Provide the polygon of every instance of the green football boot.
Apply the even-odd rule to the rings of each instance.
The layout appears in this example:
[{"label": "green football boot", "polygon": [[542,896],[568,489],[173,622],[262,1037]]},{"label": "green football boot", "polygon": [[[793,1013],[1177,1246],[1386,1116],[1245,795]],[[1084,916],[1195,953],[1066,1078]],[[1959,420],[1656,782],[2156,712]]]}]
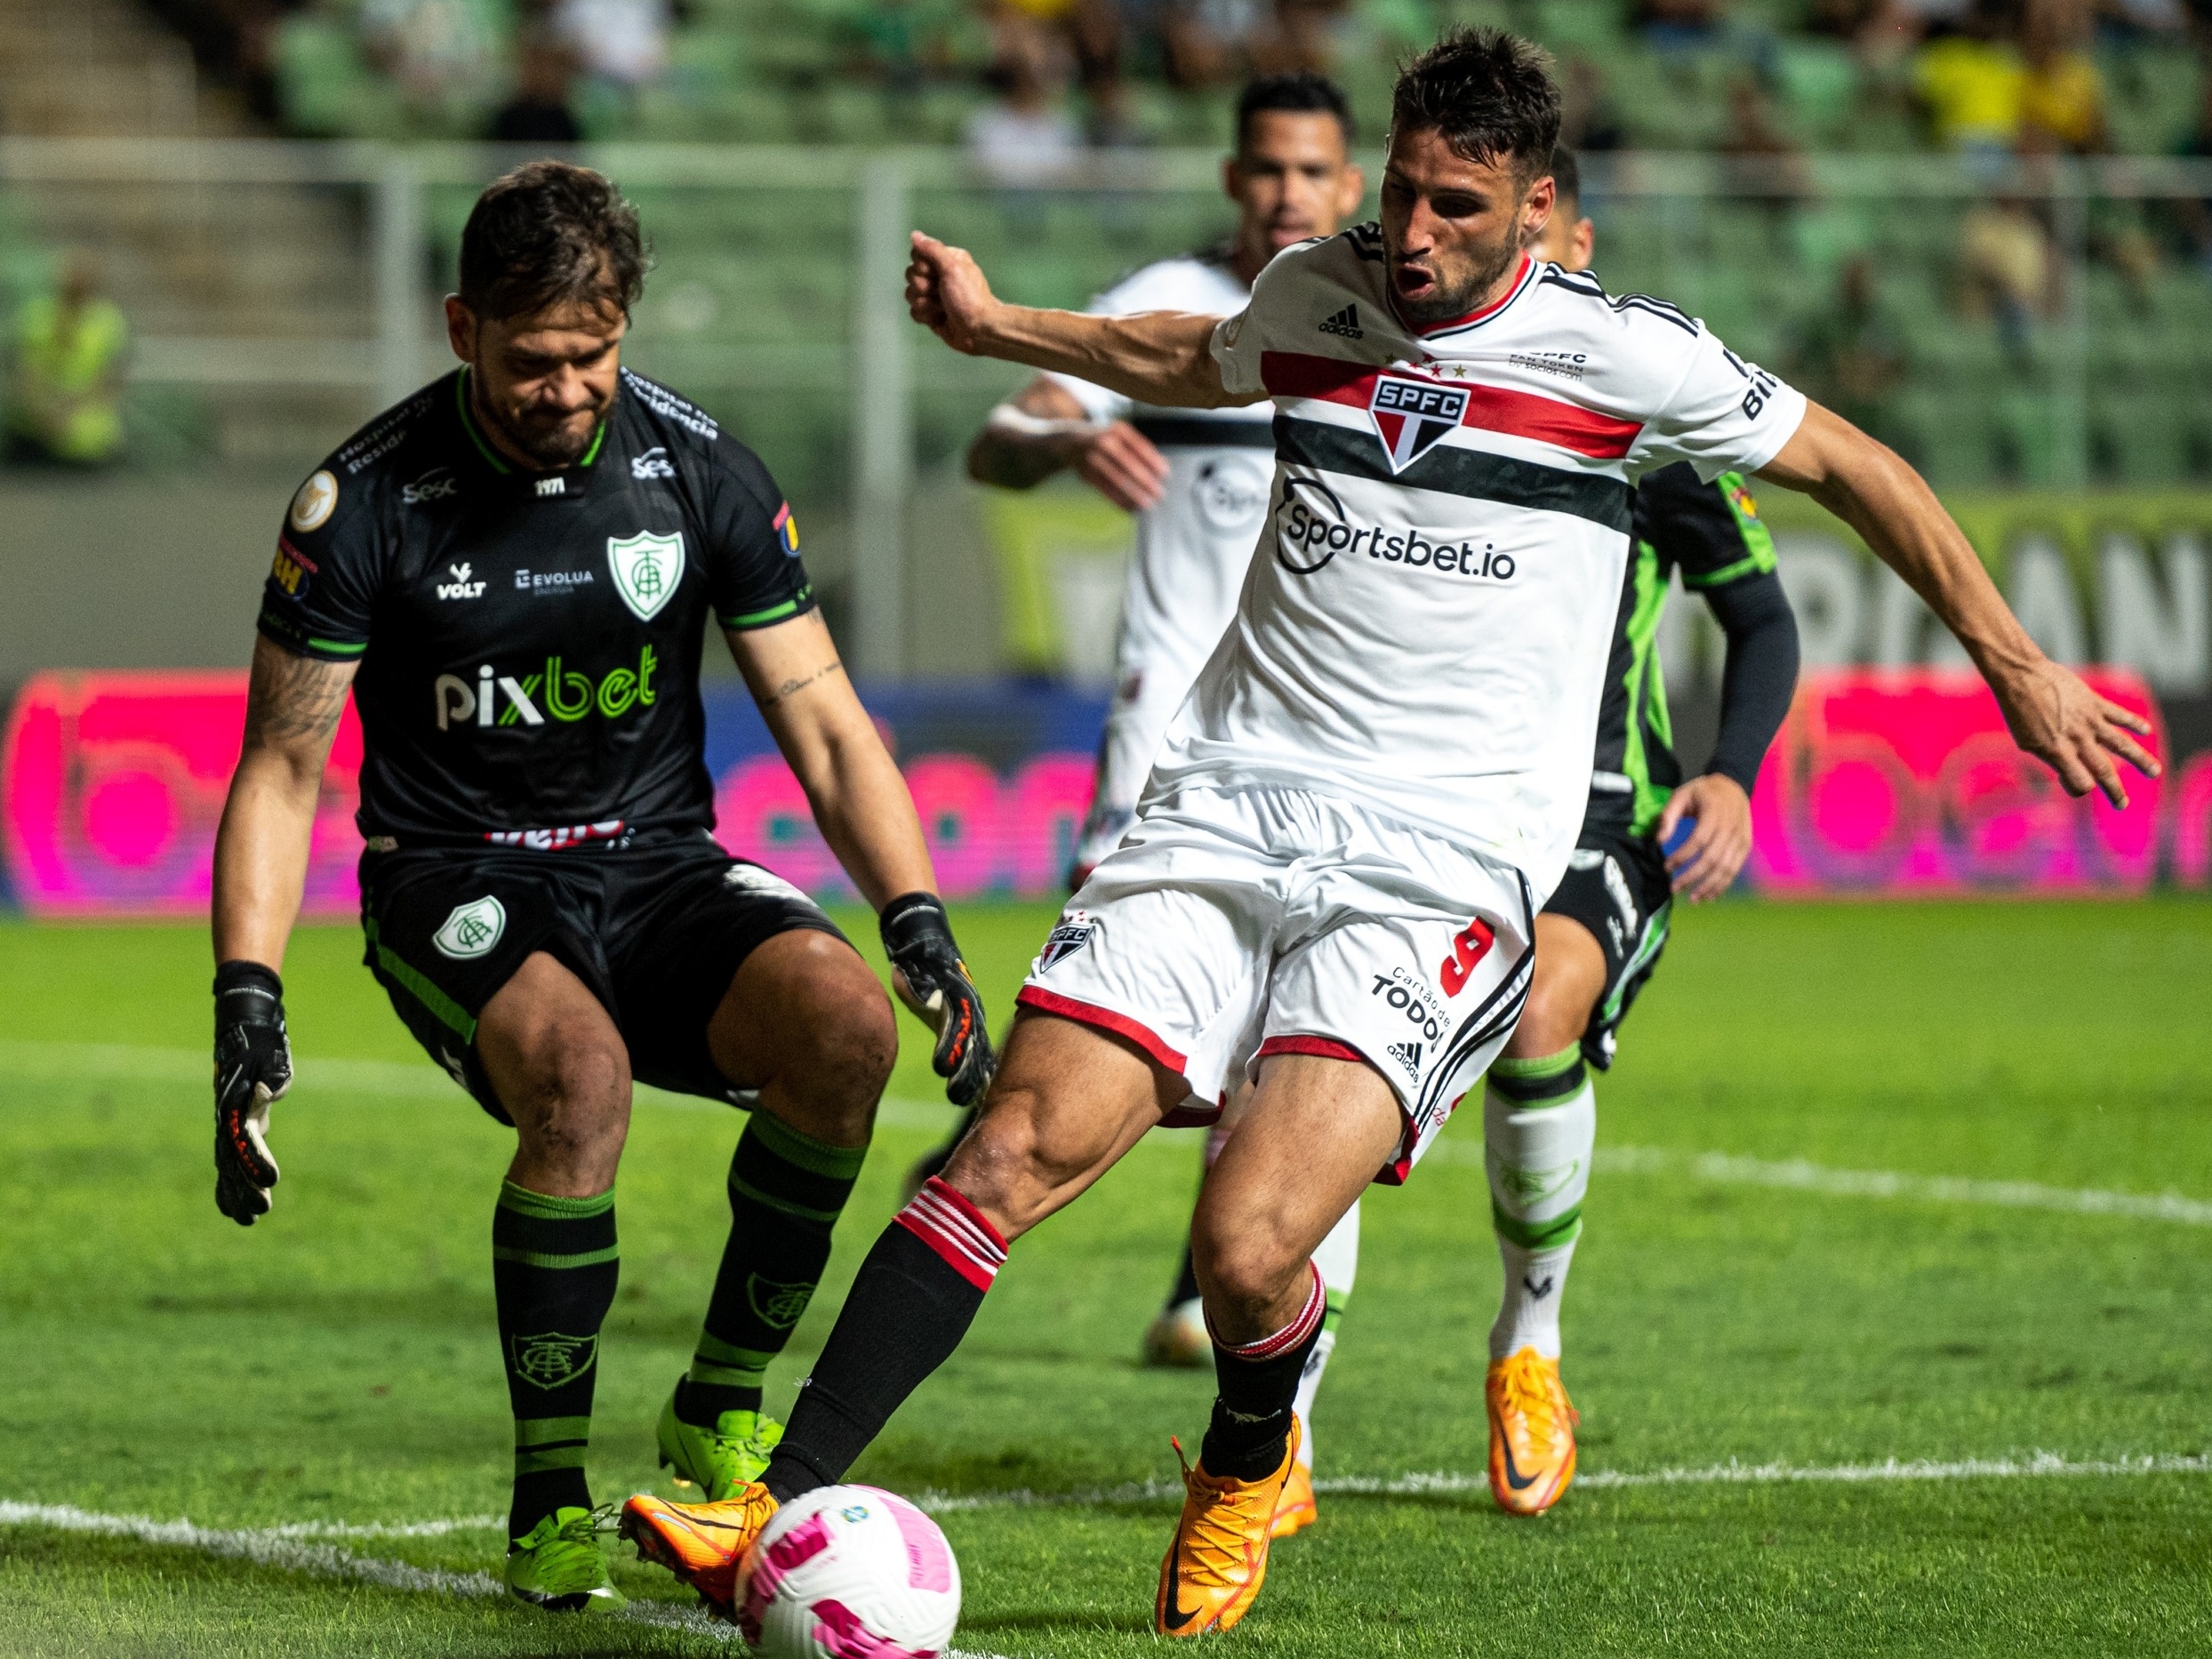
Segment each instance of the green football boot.
[{"label": "green football boot", "polygon": [[597,1540],[597,1532],[613,1522],[613,1505],[592,1510],[567,1506],[543,1519],[523,1539],[511,1541],[502,1573],[509,1593],[518,1600],[548,1612],[608,1614],[626,1607],[626,1599],[611,1583],[606,1563]]},{"label": "green football boot", "polygon": [[720,1503],[736,1495],[760,1475],[784,1431],[782,1425],[765,1414],[741,1410],[721,1413],[714,1428],[708,1428],[684,1422],[677,1415],[673,1391],[659,1419],[657,1433],[660,1465],[671,1470],[676,1479],[701,1488],[705,1503]]}]

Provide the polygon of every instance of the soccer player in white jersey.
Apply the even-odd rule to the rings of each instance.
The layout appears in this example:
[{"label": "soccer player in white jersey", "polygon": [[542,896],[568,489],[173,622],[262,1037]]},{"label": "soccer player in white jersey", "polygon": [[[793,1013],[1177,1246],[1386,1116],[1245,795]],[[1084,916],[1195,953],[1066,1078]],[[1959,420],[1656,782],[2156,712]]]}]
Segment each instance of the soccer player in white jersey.
[{"label": "soccer player in white jersey", "polygon": [[726,1607],[742,1551],[784,1500],[837,1480],[969,1328],[1013,1239],[1077,1197],[1147,1131],[1253,1073],[1257,1088],[1203,1189],[1191,1234],[1216,1360],[1216,1403],[1158,1583],[1155,1630],[1184,1638],[1234,1626],[1262,1588],[1276,1504],[1294,1458],[1294,1393],[1323,1315],[1312,1252],[1372,1180],[1401,1181],[1509,1038],[1528,990],[1535,913],[1567,865],[1587,802],[1599,703],[1628,555],[1630,483],[1649,469],[1687,460],[1706,476],[1733,468],[1811,493],[1847,519],[1945,621],[1990,683],[2017,739],[2074,791],[2125,798],[2114,757],[2155,770],[2133,734],[2147,729],[2037,649],[1925,483],[1890,452],[1747,363],[1671,308],[1548,275],[1521,251],[1551,214],[1559,100],[1539,50],[1494,30],[1455,32],[1408,64],[1396,85],[1380,223],[1285,252],[1262,273],[1243,313],[1097,317],[1006,305],[967,254],[918,234],[907,279],[910,311],[956,349],[1078,376],[1158,407],[1276,401],[1277,463],[1270,525],[1234,619],[1172,725],[1131,835],[1074,897],[1035,962],[983,1116],[870,1251],[762,1479],[718,1505],[631,1499],[621,1526],[647,1556]]},{"label": "soccer player in white jersey", "polygon": [[[1127,397],[1073,377],[1044,373],[996,410],[967,452],[969,475],[983,484],[1023,490],[1070,468],[1110,501],[1137,515],[1137,539],[1120,616],[1114,693],[1098,755],[1092,805],[1075,854],[1075,887],[1126,833],[1166,726],[1230,620],[1267,509],[1273,462],[1272,406],[1262,403],[1199,411],[1139,407]],[[1234,236],[1208,253],[1173,257],[1137,269],[1093,301],[1094,315],[1121,315],[1155,310],[1228,314],[1245,306],[1253,279],[1282,249],[1333,234],[1358,208],[1366,185],[1350,156],[1352,119],[1342,91],[1319,75],[1296,71],[1253,79],[1238,99],[1236,153],[1223,163],[1223,190],[1239,209]],[[1162,1365],[1210,1365],[1211,1349],[1186,1248],[1174,1294],[1145,1336],[1145,1357]],[[1317,1254],[1331,1302],[1325,1348],[1357,1266],[1358,1214],[1353,1210]],[[916,1164],[908,1179],[914,1187],[938,1172],[971,1121],[971,1110],[944,1145]],[[1301,1470],[1310,1470],[1310,1435],[1302,1442]],[[1317,1350],[1314,1382],[1326,1356]]]}]

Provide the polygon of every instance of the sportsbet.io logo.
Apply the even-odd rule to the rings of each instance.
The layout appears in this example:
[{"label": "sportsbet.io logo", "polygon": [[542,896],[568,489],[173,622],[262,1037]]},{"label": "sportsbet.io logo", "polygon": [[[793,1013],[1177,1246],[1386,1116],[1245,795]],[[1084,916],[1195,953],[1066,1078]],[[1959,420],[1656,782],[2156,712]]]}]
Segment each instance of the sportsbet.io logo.
[{"label": "sportsbet.io logo", "polygon": [[509,1338],[510,1365],[515,1374],[539,1388],[550,1391],[577,1378],[590,1369],[596,1359],[597,1335],[573,1336],[555,1332],[529,1336],[516,1334]]},{"label": "sportsbet.io logo", "polygon": [[1455,539],[1449,533],[1359,525],[1349,519],[1342,498],[1317,478],[1296,477],[1286,478],[1275,517],[1278,563],[1294,574],[1314,575],[1342,553],[1361,554],[1376,562],[1488,583],[1510,583],[1518,570],[1514,557],[1471,537]]}]

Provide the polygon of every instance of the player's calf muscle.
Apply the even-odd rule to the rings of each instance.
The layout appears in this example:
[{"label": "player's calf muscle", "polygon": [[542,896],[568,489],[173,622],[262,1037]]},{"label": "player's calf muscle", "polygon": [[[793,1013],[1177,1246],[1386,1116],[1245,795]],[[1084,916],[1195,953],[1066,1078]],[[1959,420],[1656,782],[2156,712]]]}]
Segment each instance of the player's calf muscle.
[{"label": "player's calf muscle", "polygon": [[888,998],[856,951],[832,934],[797,929],[765,942],[743,963],[709,1024],[708,1046],[717,1068],[736,1086],[761,1089],[764,1106],[791,1126],[826,1144],[850,1148],[868,1143],[878,1103],[895,1061],[899,1037]]},{"label": "player's calf muscle", "polygon": [[1049,1016],[1025,1016],[1017,1022],[982,1115],[948,1162],[942,1177],[983,1212],[1011,1242],[1079,1195],[1159,1118],[1180,1082],[1156,1076],[1160,1070],[1120,1042],[1086,1027]]}]

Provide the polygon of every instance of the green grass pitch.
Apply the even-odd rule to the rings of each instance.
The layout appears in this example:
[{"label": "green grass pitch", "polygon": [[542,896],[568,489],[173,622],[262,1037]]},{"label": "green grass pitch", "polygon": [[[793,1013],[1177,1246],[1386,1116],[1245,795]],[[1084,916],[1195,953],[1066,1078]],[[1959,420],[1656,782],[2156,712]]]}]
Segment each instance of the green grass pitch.
[{"label": "green grass pitch", "polygon": [[[1567,1309],[1567,1379],[1582,1410],[1584,1481],[1541,1521],[1503,1519],[1482,1491],[1484,1336],[1497,1287],[1475,1111],[1465,1112],[1410,1185],[1369,1200],[1359,1280],[1316,1421],[1323,1479],[1402,1489],[1327,1492],[1318,1527],[1278,1549],[1259,1609],[1222,1647],[1263,1655],[2194,1654],[2212,1649],[2212,906],[2173,899],[2128,904],[1712,908],[1687,917],[1600,1091],[1600,1158]],[[509,1140],[413,1049],[342,927],[303,929],[287,967],[301,1080],[273,1130],[285,1175],[273,1217],[245,1231],[211,1203],[205,935],[195,928],[0,926],[0,1655],[730,1654],[730,1639],[684,1623],[555,1621],[480,1594],[501,1541],[493,1530],[309,1535],[297,1524],[449,1521],[503,1510],[509,1431],[492,1325],[487,1231]],[[959,1500],[940,1510],[967,1578],[961,1651],[1028,1659],[1150,1652],[1150,1589],[1174,1511],[1168,1435],[1201,1429],[1209,1379],[1137,1367],[1137,1335],[1165,1287],[1197,1171],[1192,1136],[1156,1134],[1093,1193],[1019,1246],[965,1348],[897,1417],[857,1477]],[[591,1476],[603,1499],[653,1485],[652,1417],[686,1358],[726,1224],[722,1177],[738,1121],[719,1108],[643,1098],[620,1186],[623,1283],[604,1346]],[[906,1053],[827,1286],[774,1379],[779,1407],[824,1337],[850,1270],[894,1207],[898,1173],[947,1118],[911,1023]],[[966,905],[955,920],[1000,1016],[1049,912]],[[69,1531],[36,1504],[213,1528],[154,1538]],[[618,1581],[675,1615],[683,1598],[620,1549]],[[1863,1471],[1890,1461],[1929,1465],[1907,1479],[1773,1479],[1773,1471]],[[2084,1191],[2178,1198],[2085,1211]],[[1838,1171],[1959,1181],[1855,1182]]]}]

